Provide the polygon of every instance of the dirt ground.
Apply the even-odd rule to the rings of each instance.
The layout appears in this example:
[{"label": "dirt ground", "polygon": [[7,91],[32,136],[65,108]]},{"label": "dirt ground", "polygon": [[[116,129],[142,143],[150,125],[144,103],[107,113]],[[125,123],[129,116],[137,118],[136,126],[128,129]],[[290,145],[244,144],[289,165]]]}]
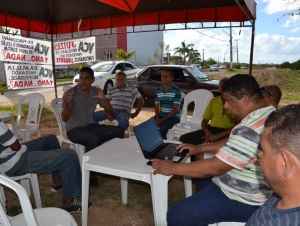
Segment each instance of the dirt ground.
[{"label": "dirt ground", "polygon": [[[121,199],[121,191],[119,178],[105,175],[98,174],[98,179],[100,183],[100,188],[90,188],[90,200],[94,205],[89,211],[88,225],[93,226],[99,225],[134,226],[141,226],[154,225],[150,186],[142,182],[130,181],[128,192],[128,204],[123,206]],[[61,201],[61,193],[52,193],[50,189],[51,187],[51,179],[50,174],[43,174],[39,176],[39,181],[43,207],[59,206]],[[253,74],[257,79],[261,85],[272,84],[277,84],[284,88],[286,86],[279,71],[268,71],[261,73],[254,70]],[[184,190],[182,177],[173,177],[169,183],[169,206],[178,201],[184,198]],[[54,115],[42,116],[40,129],[41,135],[50,134],[60,135],[56,120]],[[138,117],[130,121],[131,127],[136,125],[146,120],[154,115],[154,109],[153,100],[146,100],[145,105]],[[13,215],[20,211],[18,200],[13,192],[6,189],[7,202],[8,212]],[[81,213],[72,214],[80,226],[81,224]],[[295,101],[281,100],[280,107],[291,103],[295,103]],[[215,79],[219,79],[225,76],[218,74],[211,76]],[[65,143],[62,147],[69,147]],[[294,94],[299,97],[299,93]],[[31,138],[36,137],[36,135]]]}]

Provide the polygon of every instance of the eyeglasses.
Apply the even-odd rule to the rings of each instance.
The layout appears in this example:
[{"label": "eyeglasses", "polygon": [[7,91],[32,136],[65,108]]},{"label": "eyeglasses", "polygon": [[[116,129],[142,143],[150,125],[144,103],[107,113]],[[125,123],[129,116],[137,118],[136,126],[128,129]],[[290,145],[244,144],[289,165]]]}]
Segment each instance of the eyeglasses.
[{"label": "eyeglasses", "polygon": [[261,88],[260,86],[260,88],[262,92],[266,92],[269,96],[273,96],[272,95],[266,88],[262,86]]}]

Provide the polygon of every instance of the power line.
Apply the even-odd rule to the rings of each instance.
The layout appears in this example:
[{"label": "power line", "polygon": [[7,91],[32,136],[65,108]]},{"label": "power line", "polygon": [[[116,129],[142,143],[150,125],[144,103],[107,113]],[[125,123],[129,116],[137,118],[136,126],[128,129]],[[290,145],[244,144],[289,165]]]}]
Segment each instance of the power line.
[{"label": "power line", "polygon": [[201,34],[214,39],[221,41],[228,42],[228,40],[224,40],[213,37],[199,31],[195,29],[188,26],[185,27],[189,28],[190,28],[190,29],[195,31]]}]

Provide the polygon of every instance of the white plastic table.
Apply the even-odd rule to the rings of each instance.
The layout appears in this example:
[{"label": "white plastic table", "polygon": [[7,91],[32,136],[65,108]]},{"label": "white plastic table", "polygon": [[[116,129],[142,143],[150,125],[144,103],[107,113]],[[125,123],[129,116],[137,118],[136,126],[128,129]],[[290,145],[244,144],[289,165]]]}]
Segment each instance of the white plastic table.
[{"label": "white plastic table", "polygon": [[0,117],[2,122],[10,121],[12,126],[12,129],[14,134],[18,139],[18,134],[15,120],[14,115],[12,113],[4,112],[0,112]]},{"label": "white plastic table", "polygon": [[[162,226],[167,225],[166,218],[166,214],[168,206],[168,180],[173,176],[153,175],[153,168],[146,164],[148,160],[145,159],[135,136],[124,139],[115,138],[92,150],[84,154],[83,159],[82,171],[83,175],[82,182],[82,225],[87,226],[88,218],[89,175],[90,171],[94,171],[106,174],[120,177],[121,184],[122,200],[123,204],[127,204],[128,179],[131,179],[145,182],[150,184],[152,197],[154,216],[154,221],[156,226]],[[185,195],[187,197],[192,195],[192,187],[191,178],[187,177],[184,177]],[[175,141],[164,141],[166,142],[179,143]],[[186,161],[190,161],[189,157]]]}]

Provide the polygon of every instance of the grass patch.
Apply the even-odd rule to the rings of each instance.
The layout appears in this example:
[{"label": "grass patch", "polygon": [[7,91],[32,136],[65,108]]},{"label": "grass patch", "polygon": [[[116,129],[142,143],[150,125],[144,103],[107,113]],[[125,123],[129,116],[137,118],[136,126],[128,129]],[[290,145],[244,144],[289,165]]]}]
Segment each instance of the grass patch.
[{"label": "grass patch", "polygon": [[60,82],[73,81],[73,77],[69,78],[56,78],[56,82],[59,83]]},{"label": "grass patch", "polygon": [[[8,112],[13,113],[16,118],[18,115],[18,106],[16,105],[12,105],[14,106],[0,106],[0,111],[3,112]],[[53,114],[52,108],[50,107],[44,106],[42,110],[42,115],[44,116],[48,115]],[[29,105],[27,104],[22,104],[22,113],[21,117],[23,117],[27,116],[28,112]]]}]

